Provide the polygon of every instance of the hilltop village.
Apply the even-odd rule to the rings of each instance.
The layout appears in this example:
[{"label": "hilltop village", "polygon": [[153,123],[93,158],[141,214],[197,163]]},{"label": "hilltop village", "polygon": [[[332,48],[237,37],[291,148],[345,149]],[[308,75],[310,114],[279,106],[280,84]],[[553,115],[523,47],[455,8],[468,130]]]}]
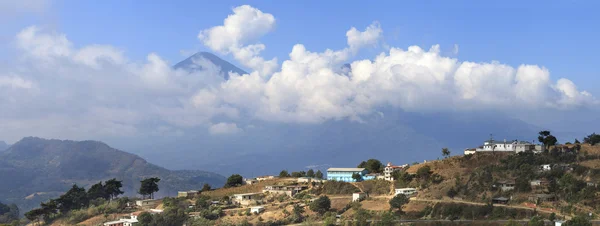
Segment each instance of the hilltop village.
[{"label": "hilltop village", "polygon": [[444,148],[440,151],[444,159],[417,163],[396,165],[389,161],[384,164],[378,159],[369,159],[354,165],[330,168],[324,173],[318,170],[294,171],[281,170],[280,174],[248,178],[235,174],[229,177],[224,187],[214,189],[207,184],[197,190],[180,191],[176,197],[153,198],[153,193],[160,189],[160,183],[170,183],[156,178],[148,178],[142,181],[140,187],[140,198],[119,197],[118,183],[110,182],[100,183],[86,190],[75,186],[58,199],[52,200],[25,214],[31,225],[102,225],[107,226],[156,225],[392,225],[400,224],[435,225],[461,222],[476,225],[590,225],[598,218],[600,207],[599,195],[600,168],[600,135],[592,134],[583,139],[558,145],[557,139],[548,131],[540,131],[538,140],[540,144],[518,141],[484,141],[481,147],[465,149],[464,155],[451,156],[451,150]]}]

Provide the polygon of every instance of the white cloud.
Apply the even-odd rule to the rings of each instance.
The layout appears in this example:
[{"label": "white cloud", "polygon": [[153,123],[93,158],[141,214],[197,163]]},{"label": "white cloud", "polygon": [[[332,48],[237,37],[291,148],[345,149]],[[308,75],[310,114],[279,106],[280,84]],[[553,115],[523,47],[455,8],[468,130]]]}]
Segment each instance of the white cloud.
[{"label": "white cloud", "polygon": [[212,125],[211,125],[209,129],[210,134],[216,135],[229,134],[233,134],[241,132],[242,131],[240,128],[239,129],[235,123],[220,123]]},{"label": "white cloud", "polygon": [[20,48],[26,53],[30,56],[47,59],[53,57],[69,57],[72,53],[72,43],[67,39],[66,35],[62,34],[41,33],[40,29],[35,26],[30,27],[26,28],[17,34],[16,45]]},{"label": "white cloud", "polygon": [[[515,67],[497,62],[468,62],[440,54],[440,46],[435,45],[428,49],[415,46],[404,48],[392,47],[373,58],[350,61],[351,57],[361,48],[377,45],[383,31],[378,23],[373,23],[362,31],[352,28],[346,33],[348,46],[339,50],[328,49],[322,52],[312,52],[300,43],[292,47],[288,58],[279,65],[276,59],[264,60],[259,54],[267,47],[257,40],[274,29],[275,19],[272,15],[248,6],[235,7],[222,25],[204,30],[199,35],[203,43],[213,50],[231,55],[254,71],[246,75],[233,75],[225,81],[215,66],[203,59],[194,62],[206,70],[192,73],[172,69],[172,62],[167,62],[155,53],[150,53],[144,62],[129,61],[124,51],[109,45],[92,45],[77,47],[63,34],[34,27],[25,28],[15,36],[15,43],[20,53],[10,67],[0,68],[0,124],[4,128],[0,133],[0,137],[11,142],[23,136],[33,135],[74,139],[88,139],[97,136],[126,136],[153,135],[169,133],[182,134],[185,127],[208,127],[211,134],[237,133],[243,131],[236,125],[245,120],[259,120],[292,123],[318,123],[329,120],[349,120],[360,121],[365,116],[380,114],[379,108],[391,106],[409,111],[443,111],[492,110],[511,114],[516,105],[520,111],[543,109],[553,111],[599,105],[598,101],[588,92],[579,90],[575,84],[567,79],[551,80],[549,69],[535,65],[522,65]],[[344,63],[350,63],[350,69],[339,70]],[[231,122],[213,124],[215,120]]]},{"label": "white cloud", "polygon": [[362,32],[353,27],[346,33],[347,39],[347,43],[351,50],[355,52],[359,49],[365,46],[372,45],[376,45],[381,37],[383,31],[381,28],[379,23],[375,22],[367,27],[365,31]]},{"label": "white cloud", "polygon": [[233,57],[245,66],[250,68],[265,76],[269,75],[275,71],[278,66],[276,57],[270,60],[266,60],[258,55],[266,48],[263,44],[250,44],[269,32],[274,29],[275,23],[275,19],[273,15],[261,11],[248,5],[243,5],[233,9],[233,14],[229,15],[224,21],[223,25],[214,27],[201,31],[198,37],[205,45],[213,50],[224,54],[231,53]]},{"label": "white cloud", "polygon": [[23,89],[31,89],[33,86],[33,82],[24,79],[20,77],[15,75],[10,75],[12,76],[0,76],[0,87],[6,87],[16,89],[18,88]]}]

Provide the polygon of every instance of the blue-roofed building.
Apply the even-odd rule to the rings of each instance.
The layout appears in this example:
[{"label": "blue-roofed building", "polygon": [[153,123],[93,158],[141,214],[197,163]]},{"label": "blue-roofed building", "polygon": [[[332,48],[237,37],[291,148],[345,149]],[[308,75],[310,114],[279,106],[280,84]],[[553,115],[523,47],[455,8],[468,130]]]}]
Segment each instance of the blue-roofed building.
[{"label": "blue-roofed building", "polygon": [[373,176],[369,176],[367,175],[368,171],[364,168],[329,168],[327,171],[327,180],[337,181],[350,182],[356,182],[356,180],[352,178],[353,174],[357,174],[361,175],[363,180],[371,180],[376,178]]}]

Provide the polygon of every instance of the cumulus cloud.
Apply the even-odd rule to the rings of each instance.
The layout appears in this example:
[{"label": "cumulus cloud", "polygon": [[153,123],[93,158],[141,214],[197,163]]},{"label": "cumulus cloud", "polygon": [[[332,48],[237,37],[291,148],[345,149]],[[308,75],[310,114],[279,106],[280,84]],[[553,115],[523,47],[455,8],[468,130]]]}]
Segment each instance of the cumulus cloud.
[{"label": "cumulus cloud", "polygon": [[380,38],[383,32],[381,28],[379,23],[375,22],[366,28],[366,30],[362,32],[353,27],[349,30],[348,30],[346,34],[347,38],[347,43],[352,51],[356,51],[361,48],[365,46],[372,45],[376,45]]},{"label": "cumulus cloud", "polygon": [[216,135],[229,134],[233,134],[243,131],[234,123],[219,123],[217,124],[211,125],[209,129],[210,134]]},{"label": "cumulus cloud", "polygon": [[[573,82],[564,78],[552,81],[549,70],[541,66],[524,64],[515,67],[498,62],[469,62],[441,54],[438,44],[427,49],[417,46],[404,48],[392,47],[371,59],[350,60],[360,49],[376,46],[384,33],[377,21],[363,29],[350,28],[346,33],[348,47],[336,50],[310,51],[302,43],[292,46],[288,58],[279,65],[276,59],[266,60],[259,55],[267,46],[257,41],[273,29],[275,24],[274,16],[249,6],[241,6],[233,9],[233,14],[228,16],[221,25],[201,31],[199,38],[208,47],[223,54],[230,54],[253,71],[246,75],[231,75],[229,80],[224,80],[216,66],[205,60],[194,62],[205,70],[196,72],[174,70],[169,63],[155,53],[148,54],[144,62],[129,61],[124,51],[109,45],[97,44],[77,47],[64,34],[35,27],[25,28],[15,36],[15,43],[19,53],[12,67],[0,68],[0,124],[4,132],[1,136],[11,142],[23,136],[32,135],[76,139],[98,139],[97,136],[126,136],[171,134],[182,135],[185,128],[207,127],[210,134],[227,134],[243,132],[242,128],[250,128],[245,120],[258,120],[291,123],[318,123],[330,120],[346,120],[361,121],[366,116],[383,114],[377,109],[390,106],[410,111],[447,111],[492,110],[511,114],[516,105],[520,111],[541,109],[548,110],[563,110],[598,105],[598,100],[588,92],[579,90]],[[339,69],[347,62],[350,66],[343,70]]]},{"label": "cumulus cloud", "polygon": [[199,33],[198,37],[205,45],[213,50],[224,54],[228,53],[232,53],[237,60],[245,66],[258,71],[263,75],[267,75],[273,72],[277,66],[277,59],[266,60],[258,55],[266,48],[263,44],[247,44],[256,40],[275,28],[275,17],[271,14],[265,13],[248,5],[244,5],[233,8],[233,13],[226,18],[223,25],[204,30]]}]

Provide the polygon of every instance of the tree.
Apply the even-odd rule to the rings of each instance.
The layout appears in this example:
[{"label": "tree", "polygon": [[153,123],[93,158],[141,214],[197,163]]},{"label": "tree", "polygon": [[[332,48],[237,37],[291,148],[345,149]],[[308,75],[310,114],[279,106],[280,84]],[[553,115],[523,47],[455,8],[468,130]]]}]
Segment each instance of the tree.
[{"label": "tree", "polygon": [[528,179],[524,177],[518,177],[515,181],[515,189],[519,192],[529,192],[533,189],[531,189],[531,185]]},{"label": "tree", "polygon": [[282,170],[279,175],[280,178],[289,177],[290,177],[290,176],[287,170]]},{"label": "tree", "polygon": [[569,219],[565,224],[567,226],[592,226],[592,224],[590,220],[585,216],[575,216],[577,217],[573,217],[570,221]]},{"label": "tree", "polygon": [[447,196],[451,198],[454,198],[458,193],[454,187],[450,188],[447,192]]},{"label": "tree", "polygon": [[556,220],[556,215],[553,211],[549,216],[549,218],[548,219],[553,222]]},{"label": "tree", "polygon": [[232,174],[227,180],[226,184],[223,186],[226,188],[230,187],[234,187],[242,185],[243,181],[243,177],[241,175],[237,174]]},{"label": "tree", "polygon": [[293,212],[294,222],[301,222],[303,217],[303,213],[305,212],[304,208],[297,204],[296,203],[293,207]]},{"label": "tree", "polygon": [[154,199],[153,193],[154,195],[154,193],[159,191],[158,183],[160,179],[156,177],[152,177],[154,178],[148,178],[141,181],[140,180],[141,184],[139,191],[137,192],[142,195],[145,199],[148,195],[150,199]]},{"label": "tree", "polygon": [[320,214],[321,215],[322,215],[328,211],[331,207],[331,203],[330,199],[326,196],[320,196],[319,198],[314,201],[310,204],[310,210],[311,210]]},{"label": "tree", "polygon": [[211,190],[211,186],[207,183],[205,183],[202,188],[201,190],[202,192],[209,191]]},{"label": "tree", "polygon": [[354,215],[354,219],[356,223],[356,225],[363,226],[363,225],[365,226],[369,225],[368,221],[371,217],[371,214],[370,216],[369,212],[362,208],[358,208],[355,213]]},{"label": "tree", "polygon": [[354,181],[359,182],[361,182],[363,179],[361,175],[357,173],[354,173],[352,176],[352,179],[353,177]]},{"label": "tree", "polygon": [[84,208],[88,206],[89,201],[86,190],[82,187],[78,187],[77,185],[73,185],[72,188],[62,195],[56,200],[58,208],[62,212],[67,212],[71,210]]},{"label": "tree", "polygon": [[417,177],[422,180],[428,180],[430,175],[432,174],[432,172],[430,166],[426,165],[418,169],[416,173]]},{"label": "tree", "polygon": [[535,216],[531,218],[527,225],[530,226],[542,226],[546,225],[544,223],[544,219],[538,216]]},{"label": "tree", "polygon": [[366,161],[363,161],[356,167],[361,168],[365,168],[370,173],[382,173],[384,169],[385,166],[378,160],[376,159],[370,159],[365,162]]},{"label": "tree", "polygon": [[102,183],[103,182],[98,182],[98,183],[93,185],[88,189],[87,193],[88,197],[90,200],[94,200],[99,198],[108,199],[109,197],[106,192],[105,187]]},{"label": "tree", "polygon": [[300,172],[293,172],[291,173],[291,177],[299,178],[300,177],[304,177],[306,176],[306,172],[302,171],[298,171]]},{"label": "tree", "polygon": [[14,204],[7,205],[0,202],[0,225],[2,225],[2,223],[9,223],[11,222],[19,219],[19,211],[18,207]]},{"label": "tree", "polygon": [[600,135],[598,134],[593,133],[584,138],[584,143],[591,144],[589,145],[594,145],[598,143],[600,143]]},{"label": "tree", "polygon": [[379,226],[383,226],[394,225],[395,217],[393,213],[389,211],[387,211],[381,214],[381,220],[375,225]]},{"label": "tree", "polygon": [[557,141],[557,138],[552,135],[551,135],[550,131],[541,131],[539,132],[538,141],[546,146],[546,147],[556,145]]},{"label": "tree", "polygon": [[141,226],[150,226],[153,220],[153,218],[151,214],[147,212],[143,212],[137,217],[138,223]]},{"label": "tree", "polygon": [[210,204],[209,203],[210,197],[205,195],[200,195],[196,200],[195,202],[196,208],[202,210],[200,209],[205,209],[209,208]]},{"label": "tree", "polygon": [[409,201],[409,199],[403,194],[399,194],[392,198],[389,202],[391,208],[399,209],[397,210],[400,212],[402,212],[402,206],[408,203]]},{"label": "tree", "polygon": [[306,174],[307,177],[311,177],[311,178],[315,177],[315,174],[313,169],[309,169]]},{"label": "tree", "polygon": [[577,139],[575,139],[574,144],[580,144],[580,141]]},{"label": "tree", "polygon": [[449,157],[451,153],[449,149],[447,148],[442,148],[442,154],[445,158]]},{"label": "tree", "polygon": [[40,208],[35,208],[37,209],[33,209],[25,213],[24,215],[28,220],[33,221],[38,221],[41,215],[42,217],[43,213],[43,210]]},{"label": "tree", "polygon": [[315,173],[315,177],[321,179],[323,179],[323,173],[319,170]]},{"label": "tree", "polygon": [[116,198],[120,195],[124,193],[121,189],[123,186],[121,181],[116,180],[116,177],[105,182],[104,189],[109,200],[112,200]]}]

